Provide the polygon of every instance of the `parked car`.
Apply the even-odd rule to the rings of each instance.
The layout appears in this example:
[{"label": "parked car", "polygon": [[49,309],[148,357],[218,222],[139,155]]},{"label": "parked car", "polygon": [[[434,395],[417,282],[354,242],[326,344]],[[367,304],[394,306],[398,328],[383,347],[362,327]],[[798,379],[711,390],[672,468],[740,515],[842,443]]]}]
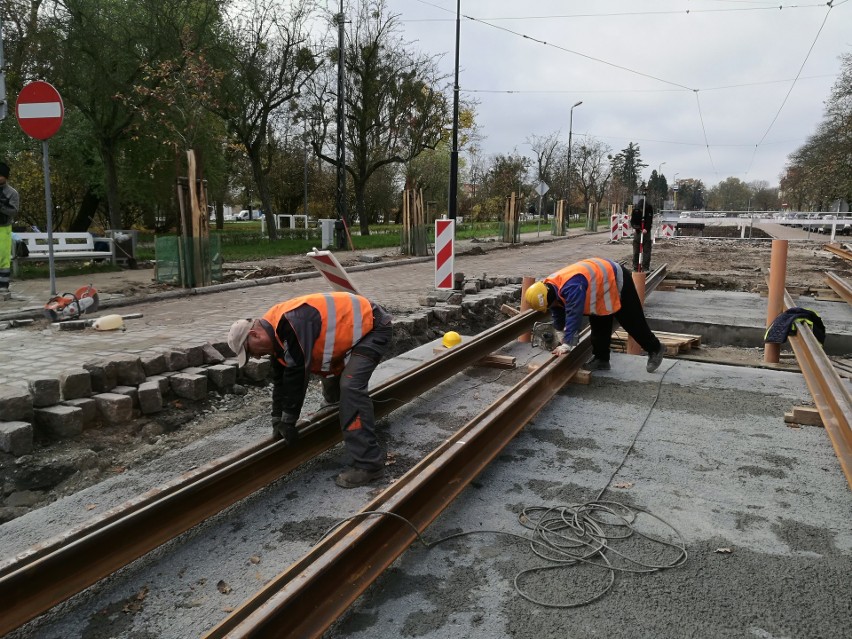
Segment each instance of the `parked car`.
[{"label": "parked car", "polygon": [[263,217],[263,212],[259,210],[254,210],[248,211],[250,210],[242,210],[237,214],[235,219],[239,221],[243,221],[258,220]]}]

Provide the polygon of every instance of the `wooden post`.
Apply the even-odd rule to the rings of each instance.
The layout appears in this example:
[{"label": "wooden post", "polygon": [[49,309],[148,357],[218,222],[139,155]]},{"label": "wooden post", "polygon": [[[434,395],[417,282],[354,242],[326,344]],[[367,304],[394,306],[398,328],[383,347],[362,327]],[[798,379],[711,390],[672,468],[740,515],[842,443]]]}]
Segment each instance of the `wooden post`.
[{"label": "wooden post", "polygon": [[[784,298],[788,244],[788,240],[777,240],[772,240],[769,287],[768,293],[766,326],[769,327],[777,316],[784,310]],[[765,343],[764,352],[764,363],[779,363],[781,344]]]},{"label": "wooden post", "polygon": [[[521,298],[520,310],[522,312],[531,309],[526,300],[526,290],[535,282],[535,278],[527,276],[524,276],[522,281]],[[526,332],[518,337],[518,342],[527,343],[531,341],[531,332]]]},{"label": "wooden post", "polygon": [[[646,290],[646,272],[633,272],[632,277],[641,305],[644,307],[645,294]],[[642,353],[642,349],[636,341],[632,337],[628,337],[626,352],[629,354],[638,355]]]},{"label": "wooden post", "polygon": [[554,236],[564,236],[563,229],[565,227],[564,220],[565,211],[564,210],[565,200],[560,199],[557,203],[553,230],[552,232]]}]

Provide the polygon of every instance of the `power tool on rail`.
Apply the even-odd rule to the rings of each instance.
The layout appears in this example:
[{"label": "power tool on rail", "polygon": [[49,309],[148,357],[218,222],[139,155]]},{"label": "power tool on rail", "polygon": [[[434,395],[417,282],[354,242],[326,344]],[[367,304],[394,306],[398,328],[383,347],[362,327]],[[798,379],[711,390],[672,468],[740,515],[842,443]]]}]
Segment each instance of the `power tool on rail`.
[{"label": "power tool on rail", "polygon": [[553,349],[561,343],[562,337],[562,332],[555,329],[550,321],[545,322],[538,322],[534,323],[531,333],[531,345],[534,347],[539,347],[544,350],[549,351]]},{"label": "power tool on rail", "polygon": [[49,319],[55,322],[76,319],[87,313],[97,312],[99,305],[98,291],[91,285],[78,288],[74,293],[65,293],[50,298],[43,308],[44,315]]}]

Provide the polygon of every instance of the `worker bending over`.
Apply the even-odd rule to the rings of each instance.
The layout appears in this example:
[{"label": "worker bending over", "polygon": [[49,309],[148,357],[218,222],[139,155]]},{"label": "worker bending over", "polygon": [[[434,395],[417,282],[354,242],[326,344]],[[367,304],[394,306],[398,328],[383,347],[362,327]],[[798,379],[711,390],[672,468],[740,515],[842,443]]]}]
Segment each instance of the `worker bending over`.
[{"label": "worker bending over", "polygon": [[228,337],[229,347],[237,354],[239,366],[243,366],[249,357],[271,356],[274,376],[272,398],[273,435],[293,444],[298,440],[297,422],[305,399],[310,372],[321,376],[325,404],[339,403],[339,417],[345,446],[352,458],[352,467],[340,473],[335,480],[340,487],[352,488],[380,478],[384,474],[385,458],[378,445],[374,430],[375,422],[373,405],[368,393],[369,380],[377,365],[390,348],[392,337],[392,317],[384,308],[361,296],[342,292],[303,295],[275,305],[260,318],[239,320],[232,325]]},{"label": "worker bending over", "polygon": [[562,343],[553,350],[553,354],[567,354],[577,343],[583,315],[589,316],[593,357],[585,366],[589,371],[610,369],[610,346],[614,317],[631,337],[648,353],[647,372],[654,372],[663,361],[664,350],[659,340],[649,328],[630,271],[621,265],[605,258],[589,258],[570,265],[533,284],[527,289],[525,298],[530,307],[540,312],[550,308],[554,329],[565,332]]}]

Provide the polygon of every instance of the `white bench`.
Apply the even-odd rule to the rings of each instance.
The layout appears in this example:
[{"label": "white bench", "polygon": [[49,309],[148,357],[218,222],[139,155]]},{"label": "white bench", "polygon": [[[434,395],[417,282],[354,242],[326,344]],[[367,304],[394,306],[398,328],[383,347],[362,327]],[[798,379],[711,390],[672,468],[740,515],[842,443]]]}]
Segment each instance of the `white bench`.
[{"label": "white bench", "polygon": [[[54,232],[52,235],[54,260],[85,260],[103,258],[109,258],[111,262],[115,263],[114,239],[101,237],[95,238],[89,233],[69,232]],[[48,233],[23,232],[12,234],[17,243],[26,243],[29,255],[25,257],[12,256],[12,261],[13,276],[18,276],[19,262],[34,261],[49,261],[49,254]],[[95,241],[109,244],[109,250],[95,250]]]}]

